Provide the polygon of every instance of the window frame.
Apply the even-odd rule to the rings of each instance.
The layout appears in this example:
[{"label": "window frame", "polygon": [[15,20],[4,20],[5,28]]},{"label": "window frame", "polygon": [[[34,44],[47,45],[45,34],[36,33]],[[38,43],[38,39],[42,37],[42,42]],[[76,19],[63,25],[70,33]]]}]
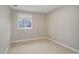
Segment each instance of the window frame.
[{"label": "window frame", "polygon": [[[17,29],[32,29],[32,27],[33,25],[32,25],[32,15],[31,14],[17,14],[17,23],[16,24]],[[23,19],[19,20],[20,17],[22,18],[22,16],[25,18],[30,18],[30,22],[31,22],[31,27],[20,27],[20,25],[18,24],[18,21],[23,21]],[[28,15],[29,17],[27,17]],[[22,15],[22,16],[21,15]],[[23,15],[24,15],[24,16]],[[27,19],[26,19],[27,20]],[[24,24],[23,25],[24,25]]]}]

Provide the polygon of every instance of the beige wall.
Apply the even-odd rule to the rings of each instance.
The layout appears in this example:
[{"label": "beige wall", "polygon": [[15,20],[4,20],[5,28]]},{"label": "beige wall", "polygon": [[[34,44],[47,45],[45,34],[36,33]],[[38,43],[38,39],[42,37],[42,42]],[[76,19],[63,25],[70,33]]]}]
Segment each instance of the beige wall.
[{"label": "beige wall", "polygon": [[[27,12],[21,11],[12,10],[12,14],[11,29],[11,40],[13,41],[20,40],[24,40],[25,38],[25,40],[29,38],[33,38],[46,36],[46,35],[50,37],[55,39],[56,40],[61,42],[74,48],[79,49],[78,44],[79,46],[79,25],[78,27],[79,23],[77,22],[79,22],[78,18],[79,20],[79,6],[63,6],[59,8],[53,11],[52,11],[46,15],[45,15],[38,13]],[[16,28],[17,14],[19,13],[23,13],[24,14],[29,13],[33,15],[33,29],[31,30],[19,30]]]},{"label": "beige wall", "polygon": [[[45,16],[43,14],[30,12],[20,11],[16,10],[12,10],[12,15],[11,28],[11,39],[12,41],[21,40],[26,40],[31,38],[44,37],[45,35]],[[31,14],[32,14],[32,16],[33,20],[32,18],[33,25],[32,29],[17,29],[16,24],[17,18],[17,14],[28,14],[26,13]]]},{"label": "beige wall", "polygon": [[47,28],[48,36],[55,39],[56,40],[61,42],[74,48],[79,49],[79,6],[62,6],[62,7],[55,10],[51,12],[46,15],[47,17],[46,16],[47,20],[47,25],[48,27]]},{"label": "beige wall", "polygon": [[0,6],[0,53],[4,53],[7,52],[8,44],[9,46],[10,34],[10,8],[9,10],[8,6]]}]

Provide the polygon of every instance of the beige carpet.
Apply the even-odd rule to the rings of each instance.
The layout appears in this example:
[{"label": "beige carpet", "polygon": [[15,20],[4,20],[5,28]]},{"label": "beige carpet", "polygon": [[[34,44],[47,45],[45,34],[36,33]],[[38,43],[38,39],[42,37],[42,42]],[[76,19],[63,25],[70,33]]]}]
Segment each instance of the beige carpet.
[{"label": "beige carpet", "polygon": [[37,40],[25,42],[13,43],[10,47],[8,53],[11,54],[61,54],[59,53],[64,54],[66,54],[69,53],[67,54],[72,53],[76,53],[72,51],[71,50],[64,47],[53,42],[46,39],[39,39],[41,40]]}]

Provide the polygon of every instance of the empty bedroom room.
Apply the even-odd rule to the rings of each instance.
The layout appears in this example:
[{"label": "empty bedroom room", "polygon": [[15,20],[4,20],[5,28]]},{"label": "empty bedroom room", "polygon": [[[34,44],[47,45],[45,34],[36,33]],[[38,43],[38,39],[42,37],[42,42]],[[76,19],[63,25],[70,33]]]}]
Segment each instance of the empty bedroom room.
[{"label": "empty bedroom room", "polygon": [[79,5],[0,5],[0,54],[78,54],[79,52],[79,26],[77,25],[79,25],[78,21],[79,23]]}]

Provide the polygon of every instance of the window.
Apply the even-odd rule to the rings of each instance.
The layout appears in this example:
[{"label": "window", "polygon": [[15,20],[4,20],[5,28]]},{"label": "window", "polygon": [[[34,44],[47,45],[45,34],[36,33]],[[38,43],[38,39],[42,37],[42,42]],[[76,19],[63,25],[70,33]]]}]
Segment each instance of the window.
[{"label": "window", "polygon": [[20,29],[32,29],[32,15],[28,14],[18,14],[17,17],[17,28]]}]

